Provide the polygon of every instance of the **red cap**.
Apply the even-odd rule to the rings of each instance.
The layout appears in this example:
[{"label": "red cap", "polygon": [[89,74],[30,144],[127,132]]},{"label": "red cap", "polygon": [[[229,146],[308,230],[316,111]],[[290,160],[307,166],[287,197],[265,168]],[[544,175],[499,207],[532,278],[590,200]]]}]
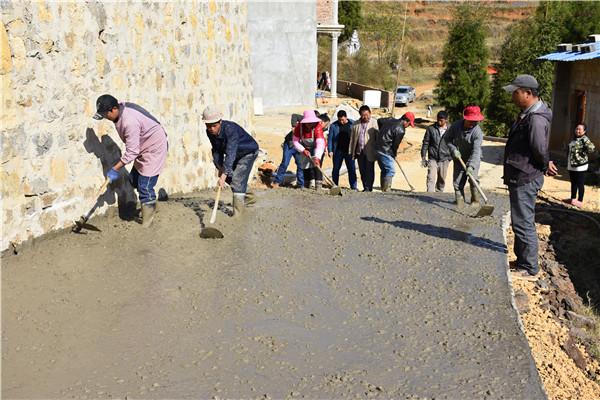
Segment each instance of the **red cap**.
[{"label": "red cap", "polygon": [[411,128],[412,127],[414,127],[415,115],[411,112],[407,112],[402,116],[409,120]]},{"label": "red cap", "polygon": [[485,118],[481,112],[480,107],[478,106],[474,105],[472,106],[468,106],[464,109],[463,114],[463,118],[468,121],[481,121],[485,119]]}]

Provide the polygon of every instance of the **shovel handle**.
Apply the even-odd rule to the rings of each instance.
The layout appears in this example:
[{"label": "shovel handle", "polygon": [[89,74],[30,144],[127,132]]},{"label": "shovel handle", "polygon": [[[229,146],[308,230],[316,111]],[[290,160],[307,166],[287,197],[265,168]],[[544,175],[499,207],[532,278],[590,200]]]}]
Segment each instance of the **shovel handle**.
[{"label": "shovel handle", "polygon": [[217,212],[221,191],[221,185],[218,186],[217,194],[215,200],[215,204],[214,204],[210,220],[211,225],[212,224],[214,224],[216,220]]},{"label": "shovel handle", "polygon": [[399,168],[405,179],[407,183],[411,190],[411,191],[415,191],[415,189],[411,184],[408,179],[408,178],[397,159],[394,158],[394,160]]},{"label": "shovel handle", "polygon": [[463,160],[459,157],[457,159],[469,178],[470,181],[475,187],[478,191],[484,200],[486,204],[488,203],[488,199],[479,185],[472,175],[467,171],[467,168]]},{"label": "shovel handle", "polygon": [[324,177],[328,184],[332,186],[332,187],[336,187],[335,183],[326,175],[322,168],[315,163],[314,162],[311,157],[309,159],[311,163],[314,167],[318,168],[322,175]]},{"label": "shovel handle", "polygon": [[107,177],[104,182],[98,191],[97,196],[100,196],[105,191],[107,187],[110,182],[110,181]]}]

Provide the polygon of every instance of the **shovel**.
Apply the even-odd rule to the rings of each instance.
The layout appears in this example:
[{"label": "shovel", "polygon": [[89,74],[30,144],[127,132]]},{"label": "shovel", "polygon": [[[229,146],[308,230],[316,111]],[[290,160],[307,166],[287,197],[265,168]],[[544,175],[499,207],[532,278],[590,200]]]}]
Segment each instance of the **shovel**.
[{"label": "shovel", "polygon": [[415,191],[415,190],[414,186],[412,186],[408,179],[408,178],[401,166],[399,162],[394,158],[394,160],[399,168],[405,179],[408,185],[409,186],[411,191]]},{"label": "shovel", "polygon": [[[214,227],[205,227],[200,232],[200,238],[211,239],[219,239],[224,238],[223,233]],[[217,193],[210,220],[210,224],[214,224],[216,221],[217,212],[221,191],[221,187],[219,184],[218,188]]]},{"label": "shovel", "polygon": [[485,204],[480,208],[475,217],[481,217],[490,216],[494,210],[494,206],[487,204],[488,200],[483,191],[477,182],[471,174],[467,170],[467,168],[463,160],[459,157],[457,159],[469,178],[470,181],[475,187],[482,197]]},{"label": "shovel", "polygon": [[106,188],[110,181],[107,177],[105,181],[100,188],[96,196],[96,202],[92,208],[84,215],[77,221],[74,221],[75,225],[72,229],[72,232],[76,233],[80,233],[83,228],[90,230],[97,231],[99,232],[100,230],[94,226],[86,223],[96,209],[98,204],[98,197],[103,194]]},{"label": "shovel", "polygon": [[341,188],[334,183],[325,173],[320,166],[316,165],[310,158],[310,160],[313,166],[319,169],[326,181],[331,187],[329,190],[329,194],[333,196],[342,196]]}]

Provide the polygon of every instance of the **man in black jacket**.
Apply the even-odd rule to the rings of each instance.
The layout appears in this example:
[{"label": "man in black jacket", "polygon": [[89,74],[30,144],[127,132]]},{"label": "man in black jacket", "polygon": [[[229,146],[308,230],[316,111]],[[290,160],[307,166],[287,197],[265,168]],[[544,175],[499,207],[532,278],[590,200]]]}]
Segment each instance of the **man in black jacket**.
[{"label": "man in black jacket", "polygon": [[518,75],[511,84],[504,87],[506,91],[512,94],[513,103],[520,108],[521,112],[511,127],[505,149],[503,182],[508,185],[511,215],[511,223],[514,234],[514,251],[517,256],[515,270],[511,273],[514,279],[536,280],[535,276],[539,272],[538,259],[538,242],[535,221],[535,205],[537,193],[543,185],[545,175],[556,175],[557,169],[549,159],[548,144],[552,113],[545,103],[538,98],[538,90],[539,86],[536,79],[530,75]]},{"label": "man in black jacket", "polygon": [[405,128],[408,126],[414,127],[414,114],[411,112],[406,112],[400,119],[388,118],[378,120],[379,134],[376,139],[376,147],[378,164],[381,170],[380,180],[381,190],[386,193],[391,187],[393,177],[395,173],[395,160],[398,148],[405,134]]},{"label": "man in black jacket", "polygon": [[427,179],[426,183],[428,192],[443,192],[448,168],[452,157],[446,141],[444,139],[444,135],[448,128],[448,114],[445,110],[437,113],[437,122],[431,125],[426,129],[421,148],[422,166],[428,168]]},{"label": "man in black jacket", "polygon": [[212,147],[213,162],[218,170],[219,177],[218,185],[222,188],[226,182],[231,186],[233,194],[233,202],[234,216],[241,214],[245,205],[249,205],[255,202],[254,196],[247,192],[247,185],[254,162],[258,155],[258,145],[254,138],[240,126],[233,121],[222,120],[222,114],[216,108],[208,106],[203,112],[203,121],[206,126],[206,132]]}]

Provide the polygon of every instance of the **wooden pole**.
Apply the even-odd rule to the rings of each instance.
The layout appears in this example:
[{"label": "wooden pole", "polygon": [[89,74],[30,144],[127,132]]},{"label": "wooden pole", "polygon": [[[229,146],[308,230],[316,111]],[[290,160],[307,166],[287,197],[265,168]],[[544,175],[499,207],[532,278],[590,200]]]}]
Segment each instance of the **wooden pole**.
[{"label": "wooden pole", "polygon": [[407,16],[408,4],[408,0],[405,3],[405,9],[403,25],[401,39],[401,44],[400,51],[397,68],[397,73],[395,85],[393,89],[393,102],[391,112],[391,116],[393,119],[394,115],[396,100],[395,102],[396,95],[396,91],[399,83],[399,79],[403,54],[404,46],[404,40],[406,24]]}]

